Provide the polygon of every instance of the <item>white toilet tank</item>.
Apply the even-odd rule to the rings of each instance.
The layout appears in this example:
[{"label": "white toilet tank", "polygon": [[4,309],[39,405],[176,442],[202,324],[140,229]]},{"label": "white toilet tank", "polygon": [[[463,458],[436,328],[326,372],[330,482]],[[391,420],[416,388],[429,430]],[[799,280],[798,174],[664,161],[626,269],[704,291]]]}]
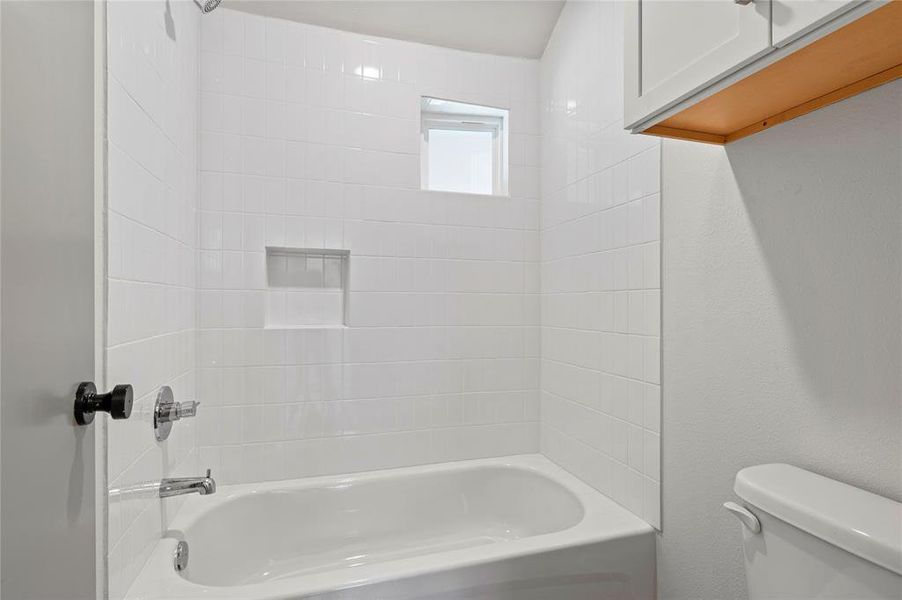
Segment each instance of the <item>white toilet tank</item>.
[{"label": "white toilet tank", "polygon": [[[831,479],[785,464],[767,464],[743,469],[736,475],[734,491],[744,500],[745,509],[732,503],[725,504],[741,519],[745,566],[750,599],[803,598],[887,599],[902,600],[902,504]],[[760,522],[760,532],[754,532]]]}]

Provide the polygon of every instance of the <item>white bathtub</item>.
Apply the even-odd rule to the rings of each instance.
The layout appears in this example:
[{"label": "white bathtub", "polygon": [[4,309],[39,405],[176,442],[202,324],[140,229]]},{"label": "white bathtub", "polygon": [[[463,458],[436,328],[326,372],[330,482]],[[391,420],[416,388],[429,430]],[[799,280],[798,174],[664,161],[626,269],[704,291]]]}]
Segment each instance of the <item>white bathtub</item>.
[{"label": "white bathtub", "polygon": [[[540,455],[526,455],[346,475],[222,487],[214,496],[191,496],[178,514],[168,535],[161,540],[127,596],[135,600],[227,599],[231,600],[322,599],[424,599],[559,600],[653,598],[655,593],[654,534],[648,525]],[[190,543],[189,567],[180,573],[174,569],[173,558],[178,539]]]}]

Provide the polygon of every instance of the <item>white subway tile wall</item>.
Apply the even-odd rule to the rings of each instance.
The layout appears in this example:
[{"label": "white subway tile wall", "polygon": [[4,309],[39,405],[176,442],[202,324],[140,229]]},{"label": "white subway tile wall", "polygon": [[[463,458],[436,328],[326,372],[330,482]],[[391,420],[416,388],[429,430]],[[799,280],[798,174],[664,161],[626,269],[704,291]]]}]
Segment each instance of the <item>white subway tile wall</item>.
[{"label": "white subway tile wall", "polygon": [[[537,451],[539,366],[539,134],[537,61],[477,54],[341,32],[219,8],[201,21],[199,143],[200,168],[198,338],[199,398],[205,403],[199,422],[200,460],[228,483],[296,477]],[[419,190],[419,108],[422,95],[511,108],[511,197],[475,196]],[[348,327],[278,327],[278,318],[268,320],[267,299],[265,247],[349,249]]]},{"label": "white subway tile wall", "polygon": [[196,276],[197,112],[199,12],[192,2],[113,1],[108,4],[108,151],[106,389],[120,382],[134,385],[135,403],[130,420],[109,422],[107,438],[109,513],[106,553],[109,575],[109,599],[121,599],[141,567],[182,501],[167,499],[165,507],[154,494],[136,492],[134,487],[169,476],[195,473],[197,464],[195,424],[190,420],[176,424],[168,441],[156,443],[150,415],[157,390],[162,384],[172,386],[177,400],[195,399]]},{"label": "white subway tile wall", "polygon": [[542,201],[541,222],[541,452],[653,525],[660,527],[660,295],[660,143],[656,138],[630,135],[622,129],[622,2],[572,2],[566,4],[540,64]]},{"label": "white subway tile wall", "polygon": [[[107,383],[131,382],[138,398],[132,419],[109,427],[109,597],[120,599],[181,502],[128,492],[136,484],[210,467],[222,484],[541,451],[654,525],[659,525],[660,423],[659,143],[621,132],[620,7],[615,3],[569,3],[542,61],[496,57],[358,35],[220,9],[202,19],[192,3],[153,1],[109,3],[109,155]],[[423,95],[510,108],[510,198],[420,191],[419,101]],[[309,306],[290,309],[286,291],[268,292],[265,247],[347,250],[347,316],[323,306],[323,327],[310,327]],[[177,424],[168,442],[155,443],[149,416],[156,389],[171,384],[177,398],[203,401],[197,420]]]}]

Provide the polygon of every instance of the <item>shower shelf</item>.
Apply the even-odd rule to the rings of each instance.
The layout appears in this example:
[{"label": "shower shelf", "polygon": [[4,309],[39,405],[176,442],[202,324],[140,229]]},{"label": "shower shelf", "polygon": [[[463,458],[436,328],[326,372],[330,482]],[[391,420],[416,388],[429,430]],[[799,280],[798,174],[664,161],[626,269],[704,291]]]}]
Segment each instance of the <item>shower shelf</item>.
[{"label": "shower shelf", "polygon": [[348,296],[349,251],[341,249],[266,247],[266,270],[267,280],[265,329],[328,329],[345,327],[347,320]]}]

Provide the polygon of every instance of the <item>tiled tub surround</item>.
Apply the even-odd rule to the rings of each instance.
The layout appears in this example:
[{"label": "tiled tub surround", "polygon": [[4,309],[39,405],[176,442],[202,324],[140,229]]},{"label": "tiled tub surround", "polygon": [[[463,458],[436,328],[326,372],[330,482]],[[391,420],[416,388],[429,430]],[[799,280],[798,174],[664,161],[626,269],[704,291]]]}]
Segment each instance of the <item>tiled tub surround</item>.
[{"label": "tiled tub surround", "polygon": [[162,384],[172,386],[177,400],[195,399],[196,200],[197,196],[196,127],[199,14],[192,2],[109,2],[107,14],[108,51],[108,136],[107,275],[106,380],[105,390],[120,382],[134,385],[135,403],[130,419],[113,423],[107,429],[107,474],[110,493],[106,555],[108,563],[110,599],[122,598],[182,502],[177,498],[161,503],[159,497],[133,492],[134,486],[172,476],[193,474],[197,467],[195,424],[190,419],[176,424],[167,442],[156,443],[150,416],[157,390]]},{"label": "tiled tub surround", "polygon": [[541,409],[541,449],[544,454],[655,526],[660,525],[660,262],[659,195],[660,143],[655,137],[631,136],[622,130],[622,4],[610,2],[573,2],[566,4],[541,62],[542,118],[541,322],[542,326]]},{"label": "tiled tub surround", "polygon": [[[538,450],[539,306],[538,241],[538,62],[483,55],[335,31],[220,9],[201,20],[199,157],[201,182],[198,351],[200,398],[205,403],[200,424],[201,461],[214,469],[223,483],[278,479],[530,452]],[[419,191],[419,104],[423,95],[510,108],[510,197],[476,196]],[[265,247],[349,249],[347,327],[310,328],[266,327]]]},{"label": "tiled tub surround", "polygon": [[[547,456],[653,524],[658,524],[659,305],[657,142],[620,133],[619,113],[620,82],[619,31],[614,4],[568,4],[541,65],[544,139],[539,138],[539,63],[377,39],[219,9],[201,19],[189,3],[114,2],[109,7],[110,128],[108,382],[130,381],[139,396],[134,417],[109,431],[109,478],[114,489],[210,466],[221,484],[269,480],[532,452],[540,448]],[[419,191],[419,100],[423,95],[510,108],[510,198]],[[318,328],[267,305],[266,248],[348,250],[345,321]],[[110,497],[110,598],[120,598],[181,503],[125,494]],[[197,420],[178,424],[168,442],[155,444],[147,417],[155,391],[171,384],[178,398],[203,401]],[[539,200],[539,150],[544,169],[541,207]],[[167,33],[166,15],[173,17],[175,40]]]}]

